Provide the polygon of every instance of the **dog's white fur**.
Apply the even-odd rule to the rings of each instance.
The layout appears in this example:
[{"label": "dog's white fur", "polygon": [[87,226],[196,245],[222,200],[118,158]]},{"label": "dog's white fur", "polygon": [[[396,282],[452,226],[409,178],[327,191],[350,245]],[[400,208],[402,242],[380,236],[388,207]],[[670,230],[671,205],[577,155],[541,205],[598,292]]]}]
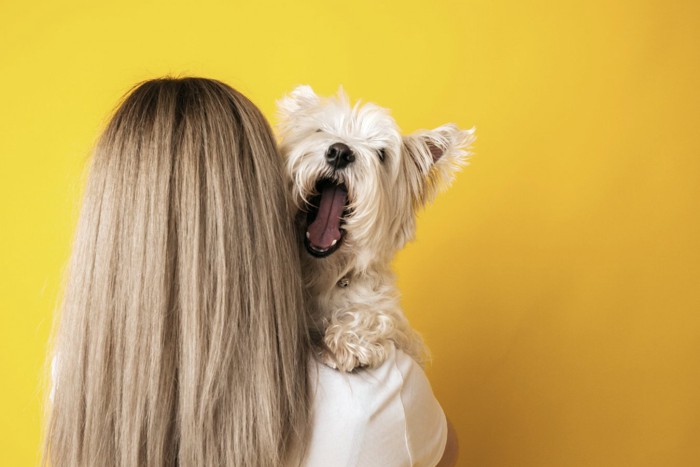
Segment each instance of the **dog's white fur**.
[{"label": "dog's white fur", "polygon": [[[414,237],[416,210],[432,200],[439,190],[448,186],[458,168],[466,164],[469,146],[474,139],[474,129],[464,131],[450,124],[404,136],[387,110],[371,103],[351,105],[341,87],[334,97],[320,98],[309,86],[301,85],[278,102],[281,149],[285,156],[300,237],[306,233],[305,214],[309,200],[314,195],[317,181],[326,178],[345,184],[348,191],[348,214],[343,223],[344,236],[338,249],[328,257],[316,258],[302,250],[305,285],[311,302],[314,327],[324,347],[320,352],[324,363],[346,372],[361,366],[376,367],[385,359],[387,345],[390,341],[422,364],[429,357],[420,335],[412,329],[399,306],[399,297],[390,263],[396,252]],[[325,161],[325,155],[330,145],[339,142],[346,143],[355,154],[355,162],[337,171]],[[384,161],[380,161],[379,152],[384,149]]]}]

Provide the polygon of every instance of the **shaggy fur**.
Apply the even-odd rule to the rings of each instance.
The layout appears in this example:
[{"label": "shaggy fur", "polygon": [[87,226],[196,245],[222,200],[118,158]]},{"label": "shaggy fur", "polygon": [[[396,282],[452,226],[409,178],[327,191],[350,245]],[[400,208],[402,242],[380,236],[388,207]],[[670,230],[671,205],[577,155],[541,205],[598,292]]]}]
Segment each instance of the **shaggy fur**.
[{"label": "shaggy fur", "polygon": [[[440,189],[448,186],[458,168],[465,165],[474,129],[464,131],[451,124],[403,136],[387,110],[371,103],[351,105],[341,88],[336,96],[321,99],[309,86],[299,86],[289,95],[279,101],[281,147],[287,161],[287,170],[300,238],[306,245],[302,258],[306,290],[311,299],[314,327],[322,344],[321,357],[323,362],[342,371],[351,371],[357,367],[376,367],[385,359],[387,345],[391,342],[421,363],[429,357],[420,335],[412,329],[399,306],[399,297],[390,263],[396,252],[415,236],[416,210],[431,201]],[[330,247],[320,252],[309,248],[309,214],[319,207],[319,184],[321,180],[345,187],[347,198],[341,222],[341,238]],[[352,152],[352,162],[341,168],[329,162],[329,147],[335,143],[344,143]]]}]

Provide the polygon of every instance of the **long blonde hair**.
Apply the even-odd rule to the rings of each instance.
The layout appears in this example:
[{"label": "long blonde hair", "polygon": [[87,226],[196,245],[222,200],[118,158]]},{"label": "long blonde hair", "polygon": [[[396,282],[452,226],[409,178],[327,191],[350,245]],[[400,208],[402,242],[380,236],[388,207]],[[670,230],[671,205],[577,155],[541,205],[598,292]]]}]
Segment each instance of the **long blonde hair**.
[{"label": "long blonde hair", "polygon": [[98,142],[93,154],[51,355],[58,355],[54,398],[48,409],[43,461],[54,466],[113,465],[270,466],[301,459],[300,448],[307,441],[310,403],[307,375],[309,341],[305,323],[299,260],[284,189],[282,166],[269,125],[255,105],[237,91],[218,81],[200,78],[165,78],[146,81],[133,88],[117,109]]}]

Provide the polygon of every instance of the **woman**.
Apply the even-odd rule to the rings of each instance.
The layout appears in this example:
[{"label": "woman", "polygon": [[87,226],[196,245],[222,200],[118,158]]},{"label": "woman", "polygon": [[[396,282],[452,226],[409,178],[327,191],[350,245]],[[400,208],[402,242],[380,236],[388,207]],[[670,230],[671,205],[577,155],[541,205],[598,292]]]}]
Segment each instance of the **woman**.
[{"label": "woman", "polygon": [[70,264],[53,354],[57,355],[43,459],[52,466],[107,465],[257,466],[296,465],[434,465],[442,454],[447,434],[446,421],[420,368],[398,350],[383,367],[345,376],[315,362],[307,332],[298,254],[284,189],[282,166],[270,128],[259,110],[241,94],[219,81],[198,78],[162,79],[144,82],[130,92],[112,117],[99,141],[93,157]]}]

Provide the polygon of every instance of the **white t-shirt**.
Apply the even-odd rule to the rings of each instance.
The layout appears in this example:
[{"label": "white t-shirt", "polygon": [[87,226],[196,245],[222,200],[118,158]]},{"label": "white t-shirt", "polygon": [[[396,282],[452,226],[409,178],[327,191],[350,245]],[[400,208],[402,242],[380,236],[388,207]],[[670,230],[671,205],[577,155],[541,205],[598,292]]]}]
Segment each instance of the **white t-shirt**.
[{"label": "white t-shirt", "polygon": [[316,382],[313,403],[313,426],[310,444],[307,449],[305,465],[311,467],[354,467],[435,466],[442,457],[447,439],[447,424],[445,414],[434,396],[428,380],[422,368],[408,355],[392,346],[386,361],[378,368],[361,370],[356,373],[343,373],[315,362],[311,366],[312,382]]},{"label": "white t-shirt", "polygon": [[[420,366],[404,352],[391,346],[387,360],[378,368],[361,370],[355,373],[343,373],[325,366],[312,359],[310,366],[311,380],[314,384],[312,433],[304,464],[308,467],[372,467],[435,466],[442,457],[447,442],[447,426],[445,414],[433,394],[428,379]],[[57,358],[53,357],[51,366],[52,380],[56,381]],[[50,399],[53,400],[54,388],[52,383]]]}]

